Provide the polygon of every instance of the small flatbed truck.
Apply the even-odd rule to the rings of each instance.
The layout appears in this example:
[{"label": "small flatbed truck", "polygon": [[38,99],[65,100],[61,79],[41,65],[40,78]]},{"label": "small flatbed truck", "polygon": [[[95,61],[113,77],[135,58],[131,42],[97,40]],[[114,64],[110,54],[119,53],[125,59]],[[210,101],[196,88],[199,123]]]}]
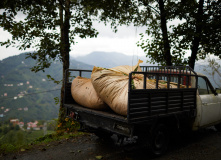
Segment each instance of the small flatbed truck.
[{"label": "small flatbed truck", "polygon": [[[81,124],[81,130],[94,133],[101,138],[107,138],[114,134],[118,135],[118,140],[122,141],[124,137],[132,137],[136,136],[141,141],[146,143],[150,150],[155,155],[161,155],[166,152],[169,142],[170,131],[174,129],[183,129],[196,130],[214,125],[220,132],[221,128],[221,94],[218,94],[218,89],[215,90],[207,77],[194,71],[190,67],[182,66],[141,66],[142,72],[132,72],[129,74],[128,93],[128,101],[127,116],[118,115],[111,110],[100,111],[83,107],[75,102],[71,95],[71,86],[70,75],[81,76],[84,74],[90,76],[91,70],[68,69],[66,72],[64,100],[64,106],[66,110],[66,115]],[[144,81],[143,85],[143,89],[134,89],[132,86],[132,78],[133,74],[142,74],[145,79],[153,80],[156,88],[147,89],[148,82]],[[163,84],[166,87],[162,87]]]}]

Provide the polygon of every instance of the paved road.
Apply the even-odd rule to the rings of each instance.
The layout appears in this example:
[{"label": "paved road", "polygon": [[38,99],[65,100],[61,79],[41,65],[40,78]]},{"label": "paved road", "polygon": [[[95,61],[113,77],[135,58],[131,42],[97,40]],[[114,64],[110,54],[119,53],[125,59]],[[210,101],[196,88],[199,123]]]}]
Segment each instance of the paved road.
[{"label": "paved road", "polygon": [[104,141],[91,134],[84,136],[76,138],[54,142],[49,145],[45,146],[40,146],[32,150],[14,154],[15,155],[7,155],[0,157],[0,159],[9,160],[7,159],[28,160],[95,160],[99,159],[106,160],[152,160],[150,159],[159,160],[221,160],[221,132],[217,132],[215,129],[211,128],[212,129],[203,130],[199,132],[189,135],[177,135],[177,137],[172,139],[171,146],[167,154],[157,158],[152,158],[145,148],[137,147],[136,142],[132,139],[123,142],[122,146],[116,145],[116,137],[112,135],[112,139],[109,141]]}]

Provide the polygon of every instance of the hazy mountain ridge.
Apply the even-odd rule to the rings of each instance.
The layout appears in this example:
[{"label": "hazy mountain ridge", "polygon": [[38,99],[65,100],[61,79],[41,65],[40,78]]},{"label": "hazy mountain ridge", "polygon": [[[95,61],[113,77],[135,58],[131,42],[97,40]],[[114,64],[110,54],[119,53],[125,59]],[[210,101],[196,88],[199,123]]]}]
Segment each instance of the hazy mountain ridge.
[{"label": "hazy mountain ridge", "polygon": [[149,59],[144,56],[136,56],[138,55],[130,56],[121,53],[115,52],[93,52],[85,56],[79,56],[74,58],[75,60],[88,64],[93,65],[99,67],[110,68],[122,65],[136,65],[139,59],[143,60],[142,66],[143,65],[147,65],[146,60]]},{"label": "hazy mountain ridge", "polygon": [[[36,73],[31,72],[30,68],[34,66],[36,62],[32,58],[25,59],[27,54],[23,53],[17,56],[13,56],[0,61],[0,121],[5,120],[11,118],[21,118],[25,121],[28,121],[38,119],[42,119],[44,120],[56,118],[58,117],[59,107],[55,104],[54,97],[60,97],[60,91],[61,85],[58,85],[47,79],[47,75],[51,75],[56,80],[61,80],[62,76],[62,66],[59,61],[53,62],[50,68],[46,69],[45,72],[40,71]],[[71,60],[70,64],[70,68],[92,69],[94,67],[74,60]]]}]

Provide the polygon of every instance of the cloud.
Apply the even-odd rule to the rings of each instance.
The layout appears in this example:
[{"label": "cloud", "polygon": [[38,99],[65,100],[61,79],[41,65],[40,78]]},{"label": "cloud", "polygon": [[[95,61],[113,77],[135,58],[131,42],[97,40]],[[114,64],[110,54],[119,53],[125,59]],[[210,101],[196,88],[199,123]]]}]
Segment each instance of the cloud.
[{"label": "cloud", "polygon": [[103,37],[114,38],[118,37],[119,38],[126,38],[130,37],[134,38],[135,36],[145,32],[146,27],[135,27],[131,25],[132,26],[119,26],[118,28],[118,32],[116,33],[115,34],[111,28],[110,24],[107,24],[105,27],[104,23],[102,23],[94,22],[94,23],[93,27],[97,29],[99,33],[98,37]]},{"label": "cloud", "polygon": [[[4,59],[11,56],[17,55],[23,52],[26,52],[24,51],[20,51],[18,48],[14,47],[11,46],[7,48],[4,46],[0,46],[0,60]],[[11,35],[6,31],[4,31],[1,27],[0,29],[0,42],[3,42],[8,40],[6,39],[11,39]],[[29,50],[25,50],[28,51],[33,51],[33,49],[27,49]]]},{"label": "cloud", "polygon": [[[85,55],[95,51],[113,52],[112,51],[123,53],[129,55],[133,55],[135,54],[144,55],[143,51],[139,48],[137,48],[136,43],[140,38],[139,34],[145,32],[145,27],[123,26],[118,27],[118,32],[116,33],[113,32],[109,25],[106,26],[102,23],[95,22],[94,27],[98,30],[99,34],[97,38],[90,38],[84,39],[76,38],[76,45],[72,46],[71,49],[70,55],[72,56],[76,56]],[[6,49],[5,46],[0,46],[0,60],[13,55],[17,55],[21,53],[23,52],[21,51],[20,51],[16,48],[10,47]],[[0,28],[0,41],[4,41],[11,37],[9,33]],[[31,49],[27,51],[33,51],[33,49]],[[22,19],[22,15],[18,15],[21,17]]]},{"label": "cloud", "polygon": [[71,56],[75,56],[74,57],[88,54],[94,51],[116,52],[119,52],[128,55],[144,55],[143,50],[142,50],[136,46],[137,39],[131,38],[133,37],[128,38],[124,37],[126,38],[113,37],[111,38],[105,37],[97,37],[99,38],[83,39],[79,39],[77,44],[70,49],[72,50],[70,53]]},{"label": "cloud", "polygon": [[122,26],[118,27],[118,32],[114,33],[110,27],[110,25],[105,26],[105,25],[101,23],[95,22],[94,27],[98,30],[99,34],[96,38],[90,38],[84,39],[76,38],[76,45],[72,46],[71,49],[70,55],[75,57],[88,54],[94,51],[116,52],[125,53],[123,54],[132,55],[136,54],[141,55],[145,55],[141,49],[137,47],[136,43],[138,42],[140,38],[139,34],[145,32],[145,27],[124,26]]}]

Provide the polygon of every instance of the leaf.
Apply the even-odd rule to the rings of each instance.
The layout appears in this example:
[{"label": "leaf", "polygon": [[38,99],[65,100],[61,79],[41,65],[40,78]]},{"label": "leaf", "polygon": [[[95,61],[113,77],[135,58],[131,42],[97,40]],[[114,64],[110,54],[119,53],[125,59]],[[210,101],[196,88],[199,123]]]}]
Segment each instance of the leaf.
[{"label": "leaf", "polygon": [[96,156],[95,158],[100,160],[101,158],[102,160],[103,156]]},{"label": "leaf", "polygon": [[21,147],[21,152],[24,152],[26,150],[22,148]]}]

